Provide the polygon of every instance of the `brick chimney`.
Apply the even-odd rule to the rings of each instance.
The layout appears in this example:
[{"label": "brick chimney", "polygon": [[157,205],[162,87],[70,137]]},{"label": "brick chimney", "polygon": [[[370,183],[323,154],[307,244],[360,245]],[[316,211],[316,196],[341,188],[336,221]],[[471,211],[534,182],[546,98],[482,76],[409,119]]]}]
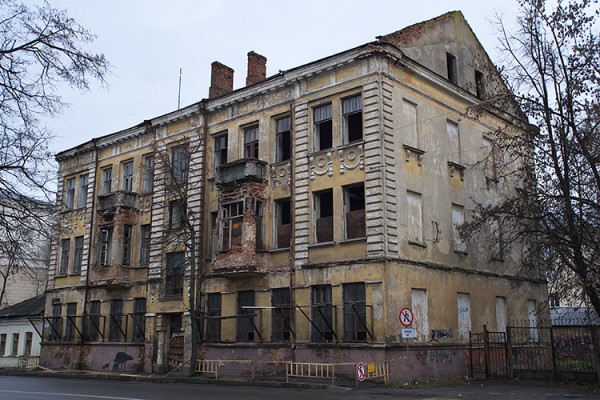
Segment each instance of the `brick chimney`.
[{"label": "brick chimney", "polygon": [[211,64],[212,69],[211,72],[211,85],[209,89],[209,98],[219,97],[220,96],[232,92],[233,90],[234,70],[231,68],[217,61],[216,61]]},{"label": "brick chimney", "polygon": [[248,54],[248,63],[246,83],[247,86],[264,81],[266,78],[266,66],[267,58],[251,50]]}]

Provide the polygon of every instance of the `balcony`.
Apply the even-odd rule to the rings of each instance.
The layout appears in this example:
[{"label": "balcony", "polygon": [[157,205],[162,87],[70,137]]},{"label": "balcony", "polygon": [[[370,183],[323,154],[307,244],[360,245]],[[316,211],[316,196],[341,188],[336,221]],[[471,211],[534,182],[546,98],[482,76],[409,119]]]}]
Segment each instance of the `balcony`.
[{"label": "balcony", "polygon": [[136,208],[136,193],[133,193],[121,191],[119,191],[107,194],[98,196],[97,211],[105,211],[118,208],[116,207],[125,208]]},{"label": "balcony", "polygon": [[237,183],[248,181],[261,181],[266,179],[266,169],[267,163],[263,161],[253,158],[245,158],[224,164],[216,168],[215,184],[220,185],[233,185]]}]

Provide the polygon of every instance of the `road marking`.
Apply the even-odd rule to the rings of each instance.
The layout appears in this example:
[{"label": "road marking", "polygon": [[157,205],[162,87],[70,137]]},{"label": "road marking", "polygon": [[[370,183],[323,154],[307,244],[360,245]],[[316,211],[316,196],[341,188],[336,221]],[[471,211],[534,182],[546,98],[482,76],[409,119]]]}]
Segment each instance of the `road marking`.
[{"label": "road marking", "polygon": [[24,391],[8,390],[4,390],[0,389],[0,393],[4,392],[5,393],[15,393],[26,394],[53,395],[71,397],[93,398],[100,399],[126,400],[145,400],[140,398],[117,397],[111,396],[104,396],[81,394],[58,393],[50,392],[36,392]]}]

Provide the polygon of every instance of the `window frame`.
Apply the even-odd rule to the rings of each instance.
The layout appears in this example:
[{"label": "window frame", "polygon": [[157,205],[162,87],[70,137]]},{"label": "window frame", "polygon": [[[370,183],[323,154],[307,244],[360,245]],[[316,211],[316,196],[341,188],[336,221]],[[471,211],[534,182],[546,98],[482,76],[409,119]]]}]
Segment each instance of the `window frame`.
[{"label": "window frame", "polygon": [[275,119],[275,129],[276,147],[276,151],[275,158],[276,162],[290,161],[292,152],[291,137],[291,116],[285,116]]},{"label": "window frame", "polygon": [[60,276],[66,276],[68,273],[70,253],[70,242],[71,242],[70,238],[66,238],[61,240],[61,251],[60,264],[58,274]]},{"label": "window frame", "polygon": [[334,326],[333,319],[332,286],[328,284],[316,285],[311,286],[311,342],[333,342],[334,334],[333,328]]},{"label": "window frame", "polygon": [[218,292],[213,293],[208,293],[206,299],[206,314],[208,318],[206,320],[206,327],[204,340],[208,342],[220,342],[221,338],[222,326],[220,318],[222,314],[222,293]]},{"label": "window frame", "polygon": [[75,337],[76,327],[76,319],[75,319],[77,312],[77,302],[70,302],[65,304],[66,310],[65,329],[63,337],[63,341],[70,342],[74,341]]},{"label": "window frame", "polygon": [[165,287],[164,294],[165,298],[181,298],[183,295],[185,266],[186,267],[185,251],[179,251],[177,252],[172,252],[166,253],[165,260]]},{"label": "window frame", "polygon": [[367,320],[366,315],[366,286],[364,282],[357,282],[355,283],[347,283],[343,284],[343,310],[344,320],[343,324],[344,328],[344,342],[366,342],[368,337]]},{"label": "window frame", "polygon": [[134,175],[133,160],[129,160],[122,163],[121,169],[122,175],[122,189],[124,192],[131,193],[133,192],[133,177]]},{"label": "window frame", "polygon": [[214,164],[216,168],[222,165],[227,163],[228,139],[228,133],[224,132],[214,136],[213,140],[214,142]]},{"label": "window frame", "polygon": [[6,350],[7,338],[7,333],[1,333],[0,336],[0,357],[5,355]]},{"label": "window frame", "polygon": [[123,224],[122,248],[122,260],[121,264],[127,266],[131,265],[132,257],[133,231],[133,225],[127,224]]},{"label": "window frame", "polygon": [[[328,103],[313,107],[313,151],[317,152],[332,149],[333,147],[333,116],[332,103]],[[317,115],[322,113],[324,115]]]},{"label": "window frame", "polygon": [[78,208],[86,208],[87,206],[87,200],[89,189],[89,174],[85,173],[87,174],[81,174],[79,177],[79,186],[80,188],[77,203]]},{"label": "window frame", "polygon": [[74,238],[74,256],[72,268],[72,274],[80,274],[83,263],[84,236],[78,236]]},{"label": "window frame", "polygon": [[[228,251],[242,248],[243,227],[244,207],[244,201],[242,200],[232,202],[226,203],[221,205],[221,209],[220,238],[219,242],[220,246],[220,251]],[[236,242],[235,246],[231,245],[234,243],[233,238],[235,237],[239,237],[239,243]],[[233,216],[231,212],[233,207],[235,207],[236,214]],[[239,220],[239,228],[235,228],[234,224]]]},{"label": "window frame", "polygon": [[169,230],[174,230],[181,229],[185,227],[186,217],[186,204],[183,199],[174,199],[169,202],[169,206],[168,211],[169,212],[168,225]]},{"label": "window frame", "polygon": [[149,265],[151,245],[151,224],[141,224],[140,227],[140,242],[139,265],[144,266]]},{"label": "window frame", "polygon": [[75,196],[76,178],[72,177],[65,180],[65,197],[64,206],[65,210],[69,211],[74,209]]},{"label": "window frame", "polygon": [[171,183],[173,186],[180,187],[187,185],[189,176],[189,163],[190,159],[189,148],[187,144],[181,144],[171,148],[171,169],[170,173],[171,179]]},{"label": "window frame", "polygon": [[100,194],[102,195],[106,195],[112,193],[112,164],[111,166],[103,167],[101,170],[102,181],[101,182],[101,189]]},{"label": "window frame", "polygon": [[248,158],[259,159],[259,145],[260,133],[258,124],[254,124],[243,128],[243,139],[244,147],[243,145],[244,158]]},{"label": "window frame", "polygon": [[[335,209],[333,189],[325,189],[317,192],[313,192],[313,210],[314,232],[313,237],[314,243],[328,243],[333,242],[335,237],[334,230],[334,221]],[[330,194],[331,197],[330,206],[331,211],[325,214],[328,215],[323,216],[324,211],[329,211],[324,207],[323,197]],[[321,230],[328,228],[332,231],[329,235]]]},{"label": "window frame", "polygon": [[452,221],[453,243],[453,248],[455,253],[467,254],[467,245],[465,240],[460,236],[459,227],[465,223],[465,217],[464,206],[457,204],[452,203]]},{"label": "window frame", "polygon": [[254,328],[256,320],[254,316],[243,317],[254,312],[253,310],[248,311],[245,307],[254,307],[256,303],[256,296],[254,290],[247,290],[243,291],[238,291],[237,295],[238,305],[238,312],[239,318],[237,318],[236,341],[239,342],[254,342],[256,333]]},{"label": "window frame", "polygon": [[291,291],[289,287],[283,288],[273,288],[271,291],[271,304],[272,308],[271,319],[271,342],[289,342],[291,339],[292,306],[291,301]]},{"label": "window frame", "polygon": [[113,227],[111,226],[109,227],[101,227],[99,231],[99,242],[98,265],[102,267],[109,266],[111,262],[112,248],[112,243]]},{"label": "window frame", "polygon": [[[343,140],[343,144],[349,144],[358,142],[364,140],[363,121],[363,117],[362,113],[363,109],[362,96],[360,93],[355,95],[349,96],[342,99],[342,118]],[[355,124],[360,124],[360,137],[354,138],[350,137]],[[355,99],[359,99],[360,107],[355,110],[350,102]],[[346,109],[350,107],[350,111]]]},{"label": "window frame", "polygon": [[[284,199],[278,199],[274,201],[275,205],[274,232],[274,238],[275,248],[283,249],[284,248],[291,248],[292,228],[291,198],[286,198]],[[287,235],[287,242],[283,244],[284,240]],[[287,207],[287,216],[285,212]],[[287,220],[287,223],[282,223]],[[287,206],[283,205],[287,204]]]},{"label": "window frame", "polygon": [[154,182],[155,160],[155,156],[152,154],[143,157],[143,174],[142,189],[142,193],[145,194],[152,193],[154,189]]},{"label": "window frame", "polygon": [[133,298],[134,302],[134,306],[132,315],[132,342],[143,342],[145,339],[145,332],[146,324],[145,315],[147,311],[147,299],[144,297]]},{"label": "window frame", "polygon": [[[343,186],[344,216],[344,234],[346,240],[359,239],[366,238],[366,208],[365,187],[364,182],[360,182],[351,185]],[[362,223],[362,225],[354,231],[349,229],[352,224],[348,221],[354,217],[356,221]],[[359,194],[351,193],[358,188],[362,189],[362,202],[359,201],[359,206],[362,205],[362,208],[356,208],[357,206],[356,202]]]},{"label": "window frame", "polygon": [[125,339],[122,331],[123,323],[123,299],[112,299],[110,305],[109,332],[109,336],[108,340],[112,342],[121,342]]},{"label": "window frame", "polygon": [[11,356],[16,356],[18,355],[19,347],[20,333],[18,332],[14,332],[12,335],[11,352]]}]

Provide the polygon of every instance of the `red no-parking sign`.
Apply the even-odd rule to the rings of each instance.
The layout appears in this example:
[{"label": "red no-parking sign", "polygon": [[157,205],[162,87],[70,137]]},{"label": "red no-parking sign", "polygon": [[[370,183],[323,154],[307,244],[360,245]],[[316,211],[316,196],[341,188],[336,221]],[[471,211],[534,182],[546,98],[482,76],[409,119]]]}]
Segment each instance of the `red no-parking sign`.
[{"label": "red no-parking sign", "polygon": [[362,382],[363,381],[365,380],[366,376],[366,368],[364,363],[358,363],[356,366],[356,375],[358,380]]},{"label": "red no-parking sign", "polygon": [[401,310],[399,314],[399,318],[400,322],[403,326],[408,327],[413,324],[414,317],[411,309],[406,307]]}]

